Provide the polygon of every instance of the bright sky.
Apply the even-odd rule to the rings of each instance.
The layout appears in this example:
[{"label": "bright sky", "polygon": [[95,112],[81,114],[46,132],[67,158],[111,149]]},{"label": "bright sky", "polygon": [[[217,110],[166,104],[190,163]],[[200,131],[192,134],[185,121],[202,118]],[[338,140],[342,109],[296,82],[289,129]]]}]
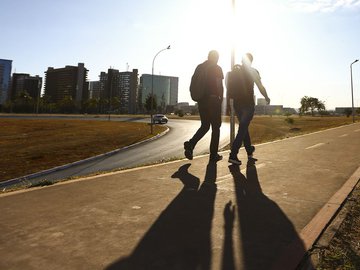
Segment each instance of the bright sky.
[{"label": "bright sky", "polygon": [[[236,17],[233,17],[232,0],[141,0],[137,1],[113,0],[63,0],[59,1],[39,0],[0,0],[1,24],[0,58],[13,60],[13,72],[43,76],[49,66],[58,68],[83,62],[89,71],[88,80],[97,80],[101,71],[106,71],[110,66],[121,71],[137,68],[140,74],[146,73],[151,74],[152,62],[156,53],[171,44],[171,49],[160,53],[155,60],[155,74],[159,74],[179,77],[179,102],[192,102],[189,93],[189,82],[196,65],[205,60],[210,49],[217,49],[220,53],[219,64],[225,73],[229,71],[231,63],[231,48],[235,46],[238,64],[243,53],[250,52],[254,55],[253,66],[258,69],[273,104],[299,108],[301,97],[306,95],[316,97],[325,102],[327,109],[351,105],[350,63],[360,58],[360,0],[309,0],[295,1],[273,0],[236,0]],[[355,106],[360,106],[360,62],[353,64],[354,96]],[[257,89],[256,96],[262,97]]]}]

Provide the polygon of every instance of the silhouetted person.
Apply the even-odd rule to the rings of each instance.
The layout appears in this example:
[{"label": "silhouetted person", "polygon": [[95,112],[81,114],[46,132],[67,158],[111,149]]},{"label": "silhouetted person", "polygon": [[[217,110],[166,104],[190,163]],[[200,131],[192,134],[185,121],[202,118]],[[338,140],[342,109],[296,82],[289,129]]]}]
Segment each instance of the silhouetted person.
[{"label": "silhouetted person", "polygon": [[221,118],[221,111],[223,96],[223,85],[222,81],[224,77],[221,67],[217,65],[219,57],[218,51],[213,50],[208,53],[208,60],[198,66],[197,69],[201,65],[207,70],[206,83],[206,91],[203,97],[198,101],[198,105],[201,122],[201,126],[190,140],[185,142],[184,143],[185,156],[192,161],[193,157],[193,150],[200,139],[207,133],[211,126],[212,130],[210,146],[210,161],[216,162],[222,159],[222,156],[218,154],[218,150],[220,134]]},{"label": "silhouetted person", "polygon": [[[255,164],[251,161],[247,163],[246,176],[240,171],[240,167],[236,165],[230,165],[229,168],[234,180],[236,194],[237,214],[239,221],[239,233],[241,244],[241,248],[244,264],[241,269],[254,270],[281,270],[296,269],[296,261],[288,261],[287,258],[294,255],[292,249],[295,243],[297,253],[305,254],[305,246],[292,223],[276,202],[265,195],[262,191]],[[231,255],[230,250],[226,253]]]},{"label": "silhouetted person", "polygon": [[171,177],[180,180],[184,186],[176,197],[165,208],[143,237],[129,256],[121,258],[107,267],[106,270],[206,270],[210,270],[212,259],[211,233],[214,210],[214,204],[216,196],[217,188],[215,183],[217,171],[216,163],[212,162],[207,165],[205,178],[201,185],[199,178],[189,172],[189,168],[192,164],[186,164],[180,167]]},{"label": "silhouetted person", "polygon": [[248,157],[248,158],[257,161],[252,157],[256,147],[251,145],[251,140],[248,128],[253,117],[255,109],[254,94],[254,84],[256,84],[261,94],[265,97],[267,104],[270,104],[270,99],[267,94],[265,87],[263,85],[258,71],[251,67],[253,57],[250,53],[246,53],[242,60],[242,65],[235,65],[232,71],[229,73],[227,86],[228,94],[228,98],[232,98],[234,101],[234,109],[239,122],[239,128],[237,134],[231,147],[231,151],[229,157],[229,162],[236,165],[241,165],[241,161],[237,157],[240,147],[244,144]]}]

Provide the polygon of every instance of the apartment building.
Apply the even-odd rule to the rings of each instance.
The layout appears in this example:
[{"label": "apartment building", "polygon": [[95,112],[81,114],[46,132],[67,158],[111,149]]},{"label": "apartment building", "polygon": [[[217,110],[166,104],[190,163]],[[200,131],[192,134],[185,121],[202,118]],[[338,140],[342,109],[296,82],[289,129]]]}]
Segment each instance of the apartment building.
[{"label": "apartment building", "polygon": [[85,67],[83,63],[78,63],[78,66],[66,66],[63,68],[57,68],[49,67],[45,74],[45,94],[51,102],[58,102],[65,98],[70,96],[74,100],[79,104],[83,101],[87,100],[89,96],[87,77],[88,70]]},{"label": "apartment building", "polygon": [[26,92],[34,99],[36,99],[41,96],[42,78],[37,75],[35,76],[30,76],[29,74],[21,73],[13,73],[12,77],[10,93],[10,98],[13,102],[15,100],[17,95],[22,92]]},{"label": "apartment building", "polygon": [[0,105],[3,105],[9,98],[10,87],[11,81],[11,74],[12,64],[12,60],[0,59]]},{"label": "apartment building", "polygon": [[117,111],[121,113],[126,113],[133,114],[137,112],[138,84],[138,70],[134,69],[131,71],[121,72],[118,70],[110,68],[107,73],[105,72],[101,72],[99,78],[99,83],[98,87],[99,91],[99,98],[109,99],[118,98],[119,102],[119,107],[115,108],[113,106],[109,109]]}]

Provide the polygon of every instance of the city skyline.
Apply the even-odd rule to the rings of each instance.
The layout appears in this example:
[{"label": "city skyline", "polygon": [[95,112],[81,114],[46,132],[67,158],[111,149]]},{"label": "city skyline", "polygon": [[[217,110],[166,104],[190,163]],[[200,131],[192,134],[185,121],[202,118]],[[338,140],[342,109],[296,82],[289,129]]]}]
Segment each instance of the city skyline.
[{"label": "city skyline", "polygon": [[[40,1],[2,0],[0,6],[4,12],[4,23],[0,26],[2,35],[6,37],[0,45],[1,59],[13,59],[12,73],[27,73],[43,77],[46,70],[49,66],[58,67],[81,62],[89,68],[88,81],[98,80],[99,73],[111,67],[122,71],[138,69],[140,74],[151,74],[152,62],[156,53],[171,44],[171,48],[158,55],[154,63],[154,74],[179,77],[179,94],[178,101],[194,103],[189,96],[189,83],[196,65],[205,60],[210,49],[217,49],[220,53],[219,63],[225,74],[230,68],[231,49],[235,43],[236,53],[236,62],[239,63],[242,53],[250,51],[254,56],[254,67],[259,70],[264,84],[268,91],[273,104],[282,104],[287,107],[299,108],[301,96],[313,96],[325,102],[327,109],[351,106],[350,83],[350,63],[360,58],[360,38],[356,31],[360,21],[360,1],[290,1],[272,0],[236,1],[238,17],[232,20],[231,0],[192,1],[185,0],[180,3],[169,3],[165,1],[144,1],[128,4],[121,1],[78,1],[74,2],[67,0],[54,3]],[[354,92],[354,106],[360,107],[360,63],[353,64]]]}]

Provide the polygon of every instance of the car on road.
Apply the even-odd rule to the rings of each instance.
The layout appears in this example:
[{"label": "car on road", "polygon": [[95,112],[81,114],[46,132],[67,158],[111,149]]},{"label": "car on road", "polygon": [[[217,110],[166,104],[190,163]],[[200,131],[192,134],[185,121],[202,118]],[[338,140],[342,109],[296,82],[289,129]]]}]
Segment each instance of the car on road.
[{"label": "car on road", "polygon": [[161,114],[155,114],[153,117],[153,123],[166,124],[168,122],[168,118],[165,115]]}]

